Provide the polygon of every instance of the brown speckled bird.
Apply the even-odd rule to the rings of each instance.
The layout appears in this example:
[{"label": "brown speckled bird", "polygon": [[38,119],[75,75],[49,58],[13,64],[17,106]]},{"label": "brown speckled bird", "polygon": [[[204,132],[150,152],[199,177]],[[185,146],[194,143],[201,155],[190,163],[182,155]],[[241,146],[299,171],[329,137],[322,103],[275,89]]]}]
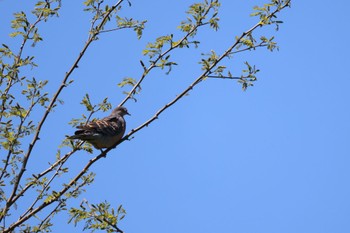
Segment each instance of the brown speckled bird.
[{"label": "brown speckled bird", "polygon": [[126,123],[123,117],[125,115],[130,115],[125,107],[120,106],[114,109],[110,115],[100,120],[97,120],[81,126],[78,126],[73,136],[68,137],[68,139],[78,139],[89,142],[91,144],[97,149],[108,148],[112,146],[118,142],[123,136],[125,132],[126,128]]}]

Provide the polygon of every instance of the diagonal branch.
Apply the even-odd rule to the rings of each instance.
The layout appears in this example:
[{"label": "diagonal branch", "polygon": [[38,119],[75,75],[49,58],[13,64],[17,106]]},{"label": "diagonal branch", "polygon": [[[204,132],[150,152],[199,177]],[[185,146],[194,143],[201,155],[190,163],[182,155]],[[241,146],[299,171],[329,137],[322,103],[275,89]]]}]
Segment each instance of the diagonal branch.
[{"label": "diagonal branch", "polygon": [[231,79],[236,80],[241,79],[241,77],[237,77],[225,76],[217,76],[209,75],[205,77],[211,78],[224,79]]}]

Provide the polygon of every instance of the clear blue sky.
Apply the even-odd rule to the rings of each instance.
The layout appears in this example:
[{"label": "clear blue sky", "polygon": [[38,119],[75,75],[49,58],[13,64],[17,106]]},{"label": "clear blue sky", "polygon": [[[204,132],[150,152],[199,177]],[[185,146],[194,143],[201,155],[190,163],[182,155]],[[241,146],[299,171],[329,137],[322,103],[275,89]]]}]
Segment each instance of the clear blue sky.
[{"label": "clear blue sky", "polygon": [[[272,53],[264,50],[243,54],[229,61],[234,75],[239,75],[245,60],[261,69],[255,86],[243,93],[237,83],[225,80],[208,80],[204,82],[147,128],[136,134],[134,139],[121,145],[92,168],[97,174],[96,181],[74,204],[78,205],[84,197],[92,203],[108,200],[116,206],[122,203],[128,214],[118,226],[126,232],[185,233],[195,232],[246,233],[337,233],[350,232],[350,190],[349,186],[350,144],[349,75],[347,69],[349,65],[349,1],[334,2],[304,1],[292,1],[292,7],[280,15],[284,23],[275,35],[281,51]],[[135,1],[123,12],[125,16],[148,20],[143,38],[138,41],[132,31],[121,31],[102,36],[88,51],[73,76],[75,83],[64,91],[61,98],[66,102],[49,117],[41,135],[47,134],[41,141],[30,164],[38,172],[47,166],[43,158],[53,161],[57,147],[64,136],[75,131],[67,123],[70,119],[79,117],[85,110],[78,104],[86,92],[96,102],[108,96],[116,106],[125,97],[116,85],[124,76],[138,78],[142,71],[139,60],[144,59],[141,52],[147,43],[161,35],[173,33],[177,36],[176,27],[185,16],[184,12],[191,1]],[[181,50],[174,58],[179,65],[169,77],[160,72],[155,72],[144,85],[138,103],[128,102],[126,106],[132,115],[127,120],[129,130],[141,124],[196,78],[201,71],[197,62],[201,52],[208,52],[212,49],[221,54],[237,36],[256,22],[249,15],[253,6],[261,4],[265,1],[241,1],[223,0],[219,16],[221,29],[217,33],[207,30],[199,33],[199,39],[204,41],[198,50]],[[81,12],[82,5],[81,1],[64,1],[60,18],[51,20],[41,28],[44,40],[34,51],[39,67],[30,74],[40,79],[49,79],[48,91],[52,91],[58,85],[80,50],[87,36],[88,20],[87,14]],[[0,35],[2,43],[13,44],[7,36],[11,12],[32,9],[28,2],[4,0],[0,2]],[[74,155],[69,165],[71,171],[78,171],[92,156],[82,152]],[[61,223],[53,228],[54,232],[80,232],[82,228],[65,225],[68,216],[59,216]]]}]

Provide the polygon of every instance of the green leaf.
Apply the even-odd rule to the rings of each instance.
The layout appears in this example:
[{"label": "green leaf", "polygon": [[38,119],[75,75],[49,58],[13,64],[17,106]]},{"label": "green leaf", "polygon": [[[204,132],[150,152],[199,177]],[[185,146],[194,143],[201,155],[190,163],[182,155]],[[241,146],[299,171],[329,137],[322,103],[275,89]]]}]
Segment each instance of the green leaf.
[{"label": "green leaf", "polygon": [[94,110],[94,107],[91,103],[89,96],[89,94],[86,94],[83,98],[81,102],[81,104],[85,106],[87,110],[88,111],[90,112]]}]

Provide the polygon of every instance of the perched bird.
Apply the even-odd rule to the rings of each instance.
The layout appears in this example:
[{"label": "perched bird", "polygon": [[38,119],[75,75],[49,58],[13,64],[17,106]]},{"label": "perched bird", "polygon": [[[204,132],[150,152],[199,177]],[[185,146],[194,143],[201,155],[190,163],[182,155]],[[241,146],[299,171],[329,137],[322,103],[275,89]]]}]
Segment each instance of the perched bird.
[{"label": "perched bird", "polygon": [[114,109],[110,115],[100,120],[93,121],[85,125],[78,126],[73,136],[69,136],[68,139],[79,139],[90,143],[97,149],[108,148],[112,146],[118,142],[123,136],[125,132],[126,128],[126,123],[123,117],[125,115],[130,115],[125,107],[120,106]]}]

